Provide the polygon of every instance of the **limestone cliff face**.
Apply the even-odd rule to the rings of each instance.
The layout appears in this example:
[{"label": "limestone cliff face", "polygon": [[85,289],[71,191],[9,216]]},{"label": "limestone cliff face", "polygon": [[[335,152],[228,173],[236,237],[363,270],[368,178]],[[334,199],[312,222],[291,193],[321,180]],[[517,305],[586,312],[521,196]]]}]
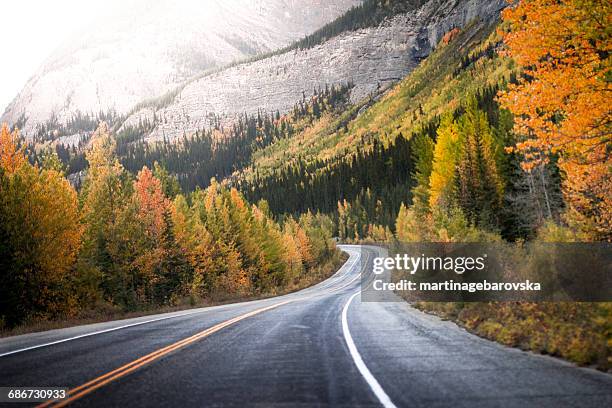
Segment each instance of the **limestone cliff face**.
[{"label": "limestone cliff face", "polygon": [[209,68],[223,66],[235,61],[280,48],[314,31],[347,11],[350,7],[360,4],[360,0],[182,0],[133,0],[112,20],[99,21],[80,36],[57,50],[32,77],[6,110],[1,120],[13,124],[21,118],[27,118],[23,132],[28,135],[39,125],[54,117],[63,124],[77,111],[92,113],[113,109],[120,114],[125,114],[137,103],[164,93]]},{"label": "limestone cliff face", "polygon": [[126,124],[134,124],[145,117],[152,121],[154,111],[158,122],[154,130],[147,136],[148,140],[170,139],[187,134],[208,125],[210,114],[220,115],[225,121],[231,121],[238,115],[257,112],[258,110],[288,112],[304,94],[309,95],[317,88],[350,82],[355,85],[350,95],[354,102],[404,77],[424,58],[431,52],[445,33],[455,27],[463,27],[476,20],[489,20],[498,18],[500,12],[507,4],[505,0],[431,0],[415,11],[397,16],[376,27],[343,34],[311,49],[293,51],[254,62],[242,64],[201,78],[186,85],[168,105],[161,108],[147,107],[136,112],[127,119]]}]

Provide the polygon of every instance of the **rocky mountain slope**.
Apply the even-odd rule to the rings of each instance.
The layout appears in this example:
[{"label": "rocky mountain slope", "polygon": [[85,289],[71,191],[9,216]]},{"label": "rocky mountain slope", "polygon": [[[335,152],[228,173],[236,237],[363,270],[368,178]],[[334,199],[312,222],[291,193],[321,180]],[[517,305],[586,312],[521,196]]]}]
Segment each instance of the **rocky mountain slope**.
[{"label": "rocky mountain slope", "polygon": [[29,135],[41,124],[53,118],[63,124],[78,111],[86,113],[113,110],[124,115],[137,103],[168,91],[205,70],[258,54],[280,48],[312,32],[361,2],[361,0],[318,0],[307,2],[296,0],[195,0],[176,2],[168,0],[148,1],[139,0],[126,4],[122,13],[111,21],[99,21],[79,37],[59,48],[31,78],[20,93],[6,109],[1,119],[11,124],[19,124],[24,134]]},{"label": "rocky mountain slope", "polygon": [[332,85],[350,83],[354,85],[351,96],[352,101],[356,101],[403,78],[424,58],[431,52],[444,34],[455,27],[463,27],[477,19],[486,20],[497,18],[501,9],[507,4],[505,0],[430,0],[417,10],[396,16],[377,27],[368,28],[342,34],[310,49],[294,50],[257,61],[243,64],[208,75],[189,83],[168,103],[145,106],[133,113],[126,121],[126,125],[134,125],[143,120],[156,121],[154,129],[147,136],[148,140],[172,139],[208,126],[210,116],[214,114],[228,121],[244,113],[255,113],[259,110],[287,112],[304,94],[310,95],[314,89]]}]

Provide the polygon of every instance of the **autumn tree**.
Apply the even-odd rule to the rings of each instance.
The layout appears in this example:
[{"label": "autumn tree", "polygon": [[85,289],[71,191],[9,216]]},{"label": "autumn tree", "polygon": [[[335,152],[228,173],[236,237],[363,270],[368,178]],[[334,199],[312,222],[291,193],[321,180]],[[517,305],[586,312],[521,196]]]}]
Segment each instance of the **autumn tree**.
[{"label": "autumn tree", "polygon": [[581,229],[590,231],[593,239],[612,240],[612,192],[610,151],[611,139],[610,125],[612,116],[609,100],[611,91],[611,50],[612,3],[606,0],[521,0],[516,6],[507,8],[502,15],[509,29],[504,35],[506,54],[514,59],[523,70],[523,75],[500,96],[501,104],[515,114],[515,131],[525,137],[515,148],[524,155],[524,168],[530,170],[547,162],[551,154],[559,154],[559,166],[565,174],[564,193],[569,209],[568,215]]},{"label": "autumn tree", "polygon": [[78,220],[77,194],[64,177],[55,170],[40,169],[29,164],[21,149],[17,148],[17,133],[9,134],[5,124],[0,141],[0,277],[2,281],[0,288],[0,321],[11,327],[29,317],[47,317],[75,313],[77,305],[70,286],[76,258],[79,249],[82,230]]},{"label": "autumn tree", "polygon": [[433,153],[433,161],[429,184],[430,182],[429,204],[431,208],[438,207],[449,208],[454,205],[453,198],[455,185],[456,169],[457,163],[462,154],[462,142],[458,125],[451,114],[447,114],[442,117],[440,125],[437,131],[437,138],[435,147]]},{"label": "autumn tree", "polygon": [[287,278],[287,284],[292,284],[297,282],[304,269],[304,265],[298,244],[294,236],[286,231],[282,231],[282,239],[284,250],[283,255],[284,261],[287,266],[286,270]]},{"label": "autumn tree", "polygon": [[299,254],[300,259],[303,261],[305,266],[310,267],[315,265],[315,261],[310,239],[304,229],[293,217],[289,217],[289,219],[285,221],[283,228],[284,232],[295,240]]},{"label": "autumn tree", "polygon": [[334,245],[331,241],[331,239],[334,227],[334,223],[331,217],[320,213],[314,214],[309,211],[300,216],[298,222],[300,226],[307,235],[312,256],[315,263],[321,264],[327,260],[331,256],[334,251]]},{"label": "autumn tree", "polygon": [[240,227],[234,224],[236,213],[232,217],[231,201],[229,193],[213,178],[211,184],[205,191],[196,191],[192,196],[194,214],[202,224],[204,228],[210,235],[215,249],[214,253],[218,254],[213,264],[211,274],[208,275],[209,289],[215,296],[230,296],[243,295],[250,291],[253,281],[252,273],[254,272],[253,263],[253,254],[242,254],[236,234]]},{"label": "autumn tree", "polygon": [[22,148],[18,148],[18,134],[17,130],[10,132],[8,125],[3,123],[0,132],[0,165],[6,173],[11,174],[13,173],[25,163],[26,159]]},{"label": "autumn tree", "polygon": [[397,239],[401,242],[418,242],[424,240],[424,237],[428,235],[426,232],[428,228],[428,224],[426,220],[427,215],[423,214],[420,218],[416,213],[414,207],[408,207],[402,203],[396,220],[395,227]]},{"label": "autumn tree", "polygon": [[[223,205],[228,211],[229,218],[225,224],[225,227],[233,238],[239,251],[243,255],[244,267],[251,270],[250,274],[256,273],[258,269],[262,267],[260,263],[262,258],[262,250],[261,243],[263,238],[253,231],[255,220],[251,206],[245,201],[236,189],[232,188],[229,193],[229,197],[225,198]],[[221,194],[227,196],[227,192],[223,191]],[[261,218],[265,217],[264,213]]]},{"label": "autumn tree", "polygon": [[[81,219],[84,226],[83,249],[80,257],[82,268],[100,275],[100,285],[106,299],[114,302],[117,298],[124,304],[130,282],[124,265],[129,262],[124,258],[133,253],[132,249],[122,243],[130,239],[125,236],[133,228],[132,218],[123,214],[131,193],[127,174],[116,157],[116,142],[110,134],[107,124],[102,123],[92,136],[92,145],[87,154],[89,166],[80,198],[82,204]],[[121,225],[120,221],[130,222],[132,226]]]},{"label": "autumn tree", "polygon": [[184,253],[178,244],[174,231],[172,216],[172,205],[169,199],[163,194],[161,181],[145,166],[139,173],[134,183],[133,204],[136,210],[135,214],[142,233],[140,240],[141,245],[138,249],[133,265],[140,284],[138,288],[143,293],[145,302],[152,302],[156,304],[163,304],[174,303],[179,296],[186,295],[191,278],[191,268]]},{"label": "autumn tree", "polygon": [[191,296],[195,299],[204,297],[210,293],[212,287],[217,265],[222,261],[219,258],[220,254],[212,236],[207,230],[196,212],[193,208],[190,208],[184,196],[179,194],[174,200],[172,208],[172,219],[176,241],[187,258],[193,271],[192,279],[190,280],[188,289]]},{"label": "autumn tree", "polygon": [[288,281],[287,270],[289,266],[284,255],[285,248],[282,241],[283,237],[279,227],[254,205],[253,207],[254,221],[252,227],[253,235],[260,238],[261,246],[261,256],[257,275],[258,279],[258,284],[261,289],[267,290],[284,286]]},{"label": "autumn tree", "polygon": [[145,228],[146,235],[152,240],[159,240],[165,227],[164,214],[169,211],[170,205],[170,200],[163,194],[161,181],[155,177],[151,171],[146,166],[138,173],[137,178],[134,182],[134,197],[137,204],[137,217]]}]

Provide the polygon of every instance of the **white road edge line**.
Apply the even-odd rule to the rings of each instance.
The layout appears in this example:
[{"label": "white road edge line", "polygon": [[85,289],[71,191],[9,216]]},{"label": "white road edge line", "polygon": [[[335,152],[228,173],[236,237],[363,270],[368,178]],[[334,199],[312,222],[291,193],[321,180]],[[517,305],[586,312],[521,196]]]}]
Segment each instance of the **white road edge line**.
[{"label": "white road edge line", "polygon": [[199,310],[190,312],[165,316],[150,320],[142,321],[107,329],[84,334],[37,345],[11,351],[0,354],[0,357],[2,357],[30,350],[41,348],[66,342],[78,339],[83,338],[127,328],[169,319],[205,312],[205,310]]},{"label": "white road edge line", "polygon": [[350,333],[347,316],[349,307],[354,298],[360,293],[360,290],[351,296],[344,306],[342,313],[342,324],[343,334],[352,358],[362,376],[366,381],[384,408],[396,408],[396,406],[389,397],[367,367],[358,351]]}]

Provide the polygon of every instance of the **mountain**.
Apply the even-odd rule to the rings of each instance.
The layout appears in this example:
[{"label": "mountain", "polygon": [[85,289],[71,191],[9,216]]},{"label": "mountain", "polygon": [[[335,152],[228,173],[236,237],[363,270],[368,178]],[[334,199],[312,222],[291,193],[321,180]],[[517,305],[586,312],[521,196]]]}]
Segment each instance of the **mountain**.
[{"label": "mountain", "polygon": [[356,102],[370,94],[374,94],[400,80],[417,66],[434,48],[444,33],[456,27],[460,28],[477,19],[485,20],[496,19],[500,10],[507,4],[504,0],[429,0],[421,6],[389,18],[379,25],[346,32],[310,48],[297,48],[253,62],[249,62],[206,75],[185,85],[177,94],[160,105],[151,104],[143,106],[129,117],[125,124],[134,125],[144,120],[152,121],[156,118],[155,126],[146,137],[153,140],[172,139],[209,126],[211,115],[220,116],[225,122],[233,122],[238,115],[255,113],[261,111],[287,113],[303,95],[311,95],[314,89],[321,89],[328,85],[352,84],[351,101]]},{"label": "mountain", "polygon": [[[304,96],[300,93],[286,115],[260,108],[249,115],[239,115],[234,124],[225,125],[216,115],[205,117],[195,135],[172,140],[167,132],[159,143],[148,143],[142,139],[162,129],[170,129],[172,116],[162,115],[179,102],[187,114],[183,118],[188,122],[194,109],[179,95],[167,105],[150,106],[153,119],[133,117],[134,125],[125,124],[117,133],[118,152],[125,167],[134,173],[144,166],[151,167],[157,161],[178,177],[184,191],[207,187],[212,177],[238,187],[253,203],[265,198],[273,214],[303,213],[309,210],[335,213],[339,201],[358,202],[366,208],[368,219],[385,226],[392,226],[402,203],[410,203],[413,167],[410,141],[415,134],[427,134],[434,139],[440,116],[446,113],[460,113],[461,104],[471,95],[479,95],[479,102],[491,112],[490,123],[499,128],[494,98],[498,86],[509,80],[512,71],[506,59],[500,59],[496,52],[500,40],[495,38],[499,9],[493,7],[489,15],[483,13],[477,2],[449,2],[441,2],[450,16],[468,21],[461,30],[447,17],[432,18],[428,33],[432,31],[432,52],[407,75],[385,91],[376,92],[372,97],[355,98],[357,86],[325,86]],[[322,44],[294,52],[309,53],[347,36],[355,36],[355,32],[347,32]],[[82,154],[77,154],[69,167],[71,174],[85,169]],[[230,69],[245,68],[280,58],[282,54]],[[370,30],[377,33],[389,27],[389,21]],[[283,89],[284,82],[269,81],[278,89]],[[272,96],[259,103],[274,103],[276,99]],[[406,16],[402,13],[388,20],[395,21]],[[480,15],[473,16],[472,11],[481,11]],[[442,37],[434,44],[433,37]],[[248,98],[238,102],[249,103]]]},{"label": "mountain", "polygon": [[296,0],[217,0],[173,2],[169,0],[147,1],[138,0],[127,4],[119,15],[110,20],[99,21],[78,37],[66,43],[51,55],[7,108],[2,117],[2,121],[18,125],[27,136],[32,136],[38,126],[47,122],[65,124],[78,113],[93,113],[113,111],[120,115],[126,113],[138,102],[165,93],[206,70],[283,47],[309,34],[337,17],[352,7],[360,4],[361,0],[319,0],[308,2]]},{"label": "mountain", "polygon": [[[207,186],[212,177],[221,180],[250,168],[259,177],[286,170],[286,165],[304,160],[314,162],[335,157],[338,152],[349,152],[364,141],[400,132],[410,136],[413,126],[409,120],[387,121],[395,115],[411,117],[424,101],[404,103],[402,98],[379,112],[375,122],[347,131],[351,122],[369,115],[368,108],[387,94],[394,92],[393,86],[428,60],[428,56],[438,48],[441,40],[463,28],[468,34],[496,24],[506,0],[390,0],[383,2],[367,0],[308,36],[281,49],[202,74],[161,95],[138,102],[126,115],[82,115],[77,112],[64,124],[48,121],[37,128],[34,136],[37,146],[41,147],[51,140],[74,183],[78,186],[87,167],[85,149],[100,120],[105,120],[116,134],[117,152],[127,170],[134,172],[157,161],[178,177],[185,191]],[[467,52],[460,48],[431,66],[416,89],[404,88],[404,92],[410,95],[430,85],[431,76]],[[451,94],[441,88],[428,95],[439,100]],[[324,207],[334,206],[337,199],[330,199]],[[446,79],[440,78],[437,83],[445,85]],[[293,139],[298,134],[303,140]],[[381,130],[380,123],[387,123]]]}]

